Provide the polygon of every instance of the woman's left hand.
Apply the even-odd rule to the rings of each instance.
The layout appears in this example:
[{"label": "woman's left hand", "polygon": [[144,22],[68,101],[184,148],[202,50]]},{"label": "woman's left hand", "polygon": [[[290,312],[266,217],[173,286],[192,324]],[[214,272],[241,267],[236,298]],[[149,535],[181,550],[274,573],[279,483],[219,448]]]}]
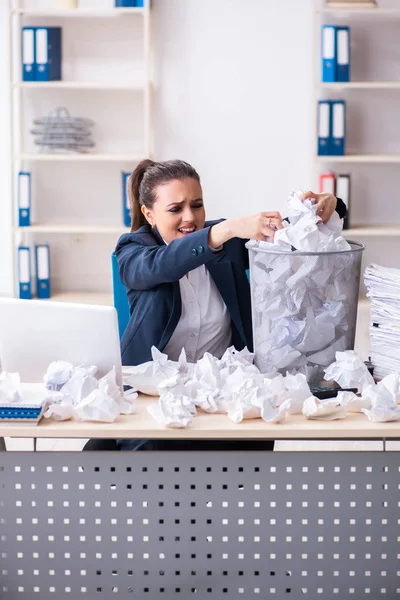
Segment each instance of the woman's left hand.
[{"label": "woman's left hand", "polygon": [[311,200],[313,204],[317,204],[317,216],[321,219],[324,224],[326,224],[336,209],[337,203],[336,197],[329,193],[321,193],[317,194],[311,191],[307,191],[302,195],[302,200]]}]

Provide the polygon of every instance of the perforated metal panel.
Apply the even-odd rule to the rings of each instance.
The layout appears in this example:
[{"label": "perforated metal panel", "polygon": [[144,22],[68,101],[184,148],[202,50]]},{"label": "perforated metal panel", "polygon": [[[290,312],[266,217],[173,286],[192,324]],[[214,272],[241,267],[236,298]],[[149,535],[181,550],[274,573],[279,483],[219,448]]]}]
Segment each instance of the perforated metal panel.
[{"label": "perforated metal panel", "polygon": [[313,453],[295,452],[201,453],[179,452],[19,453],[0,454],[0,596],[2,600],[71,598],[110,599],[115,594],[128,599],[204,599],[273,598],[284,599],[391,598],[400,597],[400,489],[400,453]]}]

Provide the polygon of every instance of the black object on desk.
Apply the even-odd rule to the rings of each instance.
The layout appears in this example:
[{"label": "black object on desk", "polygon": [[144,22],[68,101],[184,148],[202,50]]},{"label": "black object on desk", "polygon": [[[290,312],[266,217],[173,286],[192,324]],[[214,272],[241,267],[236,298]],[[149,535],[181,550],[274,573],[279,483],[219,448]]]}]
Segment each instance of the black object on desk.
[{"label": "black object on desk", "polygon": [[341,388],[336,382],[323,380],[321,381],[310,382],[309,386],[312,394],[321,400],[336,397],[339,391],[349,391],[357,394],[357,388]]}]

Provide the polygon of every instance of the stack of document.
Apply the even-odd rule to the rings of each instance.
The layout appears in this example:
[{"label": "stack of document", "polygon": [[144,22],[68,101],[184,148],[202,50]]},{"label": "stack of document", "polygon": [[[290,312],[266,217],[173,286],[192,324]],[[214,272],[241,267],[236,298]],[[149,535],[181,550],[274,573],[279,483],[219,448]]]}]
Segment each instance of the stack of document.
[{"label": "stack of document", "polygon": [[380,379],[393,372],[400,372],[400,269],[388,268],[372,264],[365,269],[364,281],[368,290],[367,294],[371,301],[371,324],[370,329],[371,359],[374,369],[374,376]]},{"label": "stack of document", "polygon": [[22,423],[24,424],[37,425],[43,415],[48,395],[43,384],[21,384],[18,374],[14,373],[10,374],[3,371],[0,374],[0,424],[14,425]]},{"label": "stack of document", "polygon": [[3,424],[17,424],[21,423],[33,425],[37,425],[43,414],[43,406],[39,406],[34,404],[12,404],[8,405],[0,405],[0,422]]}]

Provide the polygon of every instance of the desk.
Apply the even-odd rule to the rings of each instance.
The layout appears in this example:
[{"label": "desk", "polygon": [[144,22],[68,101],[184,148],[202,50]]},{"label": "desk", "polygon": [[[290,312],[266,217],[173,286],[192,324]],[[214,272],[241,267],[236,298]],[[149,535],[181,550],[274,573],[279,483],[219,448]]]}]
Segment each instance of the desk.
[{"label": "desk", "polygon": [[[399,561],[400,555],[400,458],[398,452],[231,452],[36,452],[0,452],[0,596],[2,600],[27,599],[81,598],[97,600],[113,598],[160,600],[274,598],[278,600],[387,598],[400,597]],[[295,415],[279,426],[257,420],[235,425],[224,415],[198,415],[187,430],[162,429],[145,411],[151,399],[141,396],[137,402],[137,414],[121,418],[114,424],[101,424],[42,421],[38,427],[0,427],[0,436],[31,437],[117,437],[258,439],[366,439],[387,440],[400,438],[400,423],[372,424],[362,415],[353,415],[342,421],[314,422]]]}]

